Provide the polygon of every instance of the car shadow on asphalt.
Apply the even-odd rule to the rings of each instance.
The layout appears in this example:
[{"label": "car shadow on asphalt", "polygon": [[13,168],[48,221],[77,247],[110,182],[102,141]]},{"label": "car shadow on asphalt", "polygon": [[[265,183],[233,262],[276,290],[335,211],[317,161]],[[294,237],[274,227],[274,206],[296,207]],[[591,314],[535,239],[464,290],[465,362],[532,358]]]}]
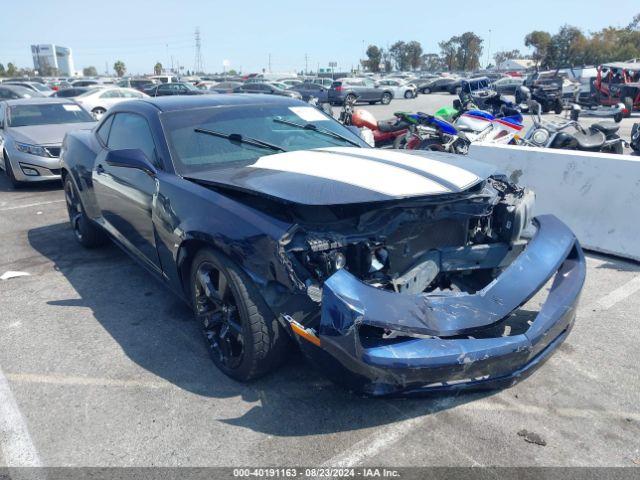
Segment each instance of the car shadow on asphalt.
[{"label": "car shadow on asphalt", "polygon": [[60,180],[34,183],[23,183],[17,188],[12,185],[6,176],[4,171],[0,170],[0,192],[44,192],[62,190],[63,185]]},{"label": "car shadow on asphalt", "polygon": [[[62,274],[75,290],[78,298],[61,298],[47,303],[60,307],[59,321],[64,322],[66,308],[90,309],[87,321],[96,320],[121,347],[128,358],[149,372],[184,390],[204,397],[219,398],[239,397],[252,406],[240,417],[221,419],[217,417],[214,405],[210,422],[219,421],[275,436],[301,436],[364,429],[418,416],[430,414],[481,398],[492,393],[467,393],[459,395],[442,395],[419,398],[396,398],[378,399],[363,397],[328,381],[308,363],[294,346],[284,365],[269,375],[247,385],[233,381],[218,371],[210,360],[203,336],[189,308],[148,273],[114,245],[88,251],[77,244],[66,222],[28,230],[28,241],[34,249],[53,263],[54,269]],[[109,365],[104,365],[105,371],[108,377]]]}]

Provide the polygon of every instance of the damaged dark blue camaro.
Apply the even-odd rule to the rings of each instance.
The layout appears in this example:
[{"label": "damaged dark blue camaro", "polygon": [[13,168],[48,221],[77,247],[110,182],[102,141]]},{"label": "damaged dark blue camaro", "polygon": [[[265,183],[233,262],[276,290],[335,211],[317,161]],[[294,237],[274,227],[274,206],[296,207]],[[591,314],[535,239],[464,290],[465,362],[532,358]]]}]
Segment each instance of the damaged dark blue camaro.
[{"label": "damaged dark blue camaro", "polygon": [[[255,95],[221,95],[196,97],[174,97],[126,102],[113,107],[93,130],[68,133],[61,154],[65,194],[72,228],[78,241],[87,248],[100,245],[109,237],[191,305],[203,327],[214,363],[226,374],[243,382],[275,369],[295,340],[307,357],[331,378],[365,394],[376,395],[509,386],[541,365],[569,334],[585,276],[584,255],[573,233],[553,215],[531,218],[534,196],[484,164],[432,152],[410,153],[369,148],[356,134],[311,106],[292,99]],[[530,308],[534,298],[539,300],[540,308]]]}]

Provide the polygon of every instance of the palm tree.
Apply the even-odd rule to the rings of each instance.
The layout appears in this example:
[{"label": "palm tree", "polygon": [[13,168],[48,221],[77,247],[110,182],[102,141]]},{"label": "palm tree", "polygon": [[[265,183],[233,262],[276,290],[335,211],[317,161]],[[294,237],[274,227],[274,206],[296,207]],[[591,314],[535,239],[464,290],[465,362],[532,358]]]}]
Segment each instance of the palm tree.
[{"label": "palm tree", "polygon": [[162,73],[163,67],[161,63],[159,62],[157,62],[154,67],[154,74],[157,75],[161,75]]},{"label": "palm tree", "polygon": [[126,67],[124,63],[120,60],[119,60],[114,63],[114,64],[113,68],[116,73],[118,77],[122,77],[126,71]]}]

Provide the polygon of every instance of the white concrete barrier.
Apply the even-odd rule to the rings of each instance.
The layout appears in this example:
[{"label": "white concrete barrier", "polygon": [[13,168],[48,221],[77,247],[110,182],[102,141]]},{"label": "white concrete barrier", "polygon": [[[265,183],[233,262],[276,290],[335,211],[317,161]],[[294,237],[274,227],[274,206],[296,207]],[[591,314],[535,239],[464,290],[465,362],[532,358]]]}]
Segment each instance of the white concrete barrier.
[{"label": "white concrete barrier", "polygon": [[640,261],[640,157],[632,156],[501,145],[473,144],[469,153],[470,158],[491,164],[521,185],[533,189],[536,193],[535,214],[552,213],[566,223],[575,233],[584,248],[605,253],[609,253]]}]

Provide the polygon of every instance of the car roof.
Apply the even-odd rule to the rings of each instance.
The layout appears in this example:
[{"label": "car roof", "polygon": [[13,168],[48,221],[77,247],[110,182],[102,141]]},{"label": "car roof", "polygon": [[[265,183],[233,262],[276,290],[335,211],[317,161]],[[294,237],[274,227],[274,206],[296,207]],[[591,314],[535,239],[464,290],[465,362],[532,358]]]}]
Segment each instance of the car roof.
[{"label": "car roof", "polygon": [[142,102],[153,105],[161,111],[172,111],[211,107],[241,105],[271,104],[290,105],[306,104],[303,102],[287,97],[273,95],[253,94],[229,94],[225,95],[170,96],[149,98],[140,100],[134,100],[126,103],[129,107],[138,102]]},{"label": "car roof", "polygon": [[56,98],[46,97],[36,97],[32,98],[27,98],[17,99],[5,100],[8,105],[31,105],[50,104],[54,104],[67,103],[76,104],[73,100],[66,98],[62,98],[54,97]]},{"label": "car roof", "polygon": [[615,63],[611,63],[603,64],[602,67],[621,69],[635,70],[640,70],[640,63],[626,62],[613,62]]}]

